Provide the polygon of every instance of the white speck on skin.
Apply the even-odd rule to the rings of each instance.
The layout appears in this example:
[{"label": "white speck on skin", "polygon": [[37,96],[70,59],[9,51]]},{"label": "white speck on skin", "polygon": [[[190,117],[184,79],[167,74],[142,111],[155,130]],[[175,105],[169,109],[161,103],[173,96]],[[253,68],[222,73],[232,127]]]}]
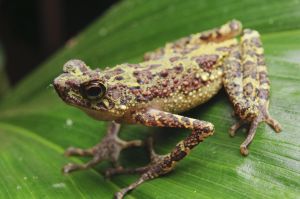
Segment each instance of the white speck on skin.
[{"label": "white speck on skin", "polygon": [[22,179],[27,180],[28,178],[26,176]]},{"label": "white speck on skin", "polygon": [[22,188],[19,184],[16,188],[17,190],[21,190]]},{"label": "white speck on skin", "polygon": [[56,183],[51,186],[54,188],[65,188],[66,187],[65,183]]},{"label": "white speck on skin", "polygon": [[73,121],[69,118],[67,119],[65,124],[68,126],[72,126],[73,125]]},{"label": "white speck on skin", "polygon": [[126,110],[127,107],[124,105],[120,105],[120,109],[122,110]]}]

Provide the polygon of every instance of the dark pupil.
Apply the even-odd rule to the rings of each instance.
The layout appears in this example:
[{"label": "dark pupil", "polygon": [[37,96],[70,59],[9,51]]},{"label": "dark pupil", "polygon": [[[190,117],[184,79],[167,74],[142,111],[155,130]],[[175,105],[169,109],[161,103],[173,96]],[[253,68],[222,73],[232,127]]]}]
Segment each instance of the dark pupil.
[{"label": "dark pupil", "polygon": [[96,97],[100,95],[102,91],[103,90],[99,87],[91,87],[87,89],[87,95],[92,97]]}]

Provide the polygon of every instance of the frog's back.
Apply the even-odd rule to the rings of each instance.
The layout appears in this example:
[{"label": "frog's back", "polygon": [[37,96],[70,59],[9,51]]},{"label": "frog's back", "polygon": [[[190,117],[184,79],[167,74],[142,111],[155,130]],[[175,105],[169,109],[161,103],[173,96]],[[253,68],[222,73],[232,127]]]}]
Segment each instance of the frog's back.
[{"label": "frog's back", "polygon": [[188,110],[206,101],[216,94],[221,87],[222,83],[222,78],[223,72],[221,67],[223,59],[228,53],[230,46],[235,44],[237,40],[229,40],[225,42],[204,44],[206,45],[191,46],[189,49],[185,49],[175,54],[173,49],[172,53],[165,52],[164,56],[159,57],[153,60],[149,60],[138,64],[122,64],[103,72],[108,84],[112,85],[113,93],[121,99],[120,103],[130,107],[142,106],[151,107],[162,110],[175,113]]}]

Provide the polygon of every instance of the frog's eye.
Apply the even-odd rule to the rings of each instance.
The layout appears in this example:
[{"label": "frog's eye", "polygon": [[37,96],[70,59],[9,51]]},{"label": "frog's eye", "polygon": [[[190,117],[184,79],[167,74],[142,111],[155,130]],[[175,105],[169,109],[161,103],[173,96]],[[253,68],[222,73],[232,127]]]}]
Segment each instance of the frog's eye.
[{"label": "frog's eye", "polygon": [[103,97],[106,91],[106,87],[101,82],[97,81],[91,81],[86,83],[85,83],[81,85],[81,92],[84,97],[88,99],[93,100],[99,99]]}]

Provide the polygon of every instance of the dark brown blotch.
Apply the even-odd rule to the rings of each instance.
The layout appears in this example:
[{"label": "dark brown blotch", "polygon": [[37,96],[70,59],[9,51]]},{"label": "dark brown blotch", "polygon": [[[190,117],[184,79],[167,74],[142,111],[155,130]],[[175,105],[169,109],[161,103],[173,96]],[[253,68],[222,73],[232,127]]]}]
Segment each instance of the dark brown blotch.
[{"label": "dark brown blotch", "polygon": [[219,56],[217,55],[200,55],[202,56],[193,57],[193,58],[196,62],[200,68],[201,68],[205,71],[207,72],[211,71],[213,67],[217,62]]},{"label": "dark brown blotch", "polygon": [[180,64],[175,66],[174,68],[176,73],[181,73],[183,71],[183,67],[181,63]]},{"label": "dark brown blotch", "polygon": [[175,151],[172,152],[171,156],[171,160],[175,161],[179,161],[184,158],[187,154],[185,151],[181,151],[179,147],[178,147],[179,149],[176,148]]},{"label": "dark brown blotch", "polygon": [[260,89],[258,93],[258,97],[261,99],[268,100],[269,94],[269,90],[265,89]]},{"label": "dark brown blotch", "polygon": [[124,79],[124,77],[122,76],[117,76],[116,75],[115,80],[119,81]]},{"label": "dark brown blotch", "polygon": [[163,80],[161,84],[162,84],[163,88],[164,87],[168,86],[168,80]]},{"label": "dark brown blotch", "polygon": [[212,37],[212,32],[203,32],[200,36],[199,40],[200,39],[206,41],[210,40]]},{"label": "dark brown blotch", "polygon": [[185,126],[189,126],[190,124],[190,119],[185,117],[184,117],[180,120],[182,120],[183,123],[184,121]]},{"label": "dark brown blotch", "polygon": [[252,43],[258,48],[262,47],[262,45],[260,39],[256,37],[252,37],[254,38],[251,38],[251,43]]},{"label": "dark brown blotch", "polygon": [[166,77],[167,77],[169,73],[168,70],[164,70],[160,72],[160,76],[165,78]]}]

